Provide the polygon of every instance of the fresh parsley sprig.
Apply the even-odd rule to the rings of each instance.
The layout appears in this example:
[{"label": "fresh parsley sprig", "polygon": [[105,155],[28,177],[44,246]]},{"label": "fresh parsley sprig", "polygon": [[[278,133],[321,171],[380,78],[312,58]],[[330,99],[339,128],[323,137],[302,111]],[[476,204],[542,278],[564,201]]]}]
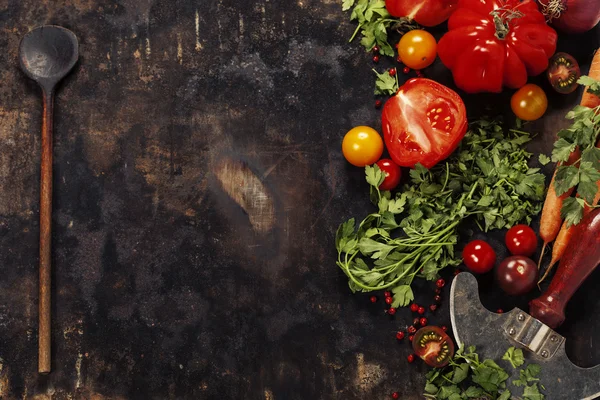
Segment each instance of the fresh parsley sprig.
[{"label": "fresh parsley sprig", "polygon": [[[561,213],[568,225],[577,224],[581,221],[585,207],[591,207],[598,192],[597,182],[600,178],[600,148],[596,147],[600,134],[600,107],[590,108],[582,106],[577,106],[567,114],[566,118],[572,120],[571,126],[560,131],[552,153],[552,162],[563,163],[568,160],[572,152],[578,149],[581,153],[581,157],[572,164],[558,166],[554,182],[556,194],[560,196],[576,186],[576,197],[569,197],[564,200]],[[578,82],[587,86],[589,92],[600,95],[600,82],[583,75]]]},{"label": "fresh parsley sprig", "polygon": [[[440,369],[433,369],[426,376],[426,381],[424,397],[430,399],[445,399],[454,400],[483,398],[499,400],[517,399],[528,400],[544,400],[544,395],[539,391],[538,384],[541,367],[536,364],[529,364],[526,369],[519,370],[519,379],[512,382],[514,386],[523,387],[523,397],[513,397],[507,385],[510,374],[491,359],[480,361],[480,357],[476,352],[475,346],[461,346],[452,359],[447,367]],[[502,358],[509,361],[515,369],[524,364],[525,362],[522,350],[510,347]]]},{"label": "fresh parsley sprig", "polygon": [[388,39],[388,35],[390,31],[405,32],[414,29],[418,29],[419,25],[406,18],[396,18],[391,16],[385,7],[385,0],[343,0],[342,5],[342,10],[347,11],[352,10],[350,19],[358,21],[358,25],[350,40],[351,43],[360,31],[362,35],[361,43],[366,50],[371,51],[376,44],[379,48],[380,54],[388,56],[394,56],[394,50]]},{"label": "fresh parsley sprig", "polygon": [[434,281],[443,268],[459,265],[461,261],[454,251],[458,238],[458,226],[464,219],[471,218],[484,230],[510,227],[521,221],[529,222],[540,210],[545,190],[544,177],[538,170],[527,165],[531,155],[521,147],[531,139],[528,133],[514,130],[504,134],[500,123],[480,120],[472,124],[460,147],[447,161],[429,170],[418,164],[410,173],[410,180],[394,197],[390,191],[381,191],[378,186],[383,182],[384,174],[376,165],[365,169],[366,179],[370,186],[371,199],[377,210],[368,215],[358,224],[354,218],[341,224],[336,234],[337,264],[347,276],[351,290],[365,292],[389,288],[394,294],[393,307],[406,306],[414,297],[411,286],[415,276]]},{"label": "fresh parsley sprig", "polygon": [[399,85],[398,74],[390,75],[389,71],[384,71],[383,73],[379,73],[377,70],[373,69],[373,71],[377,77],[376,79],[375,92],[376,95],[393,95],[398,91]]}]

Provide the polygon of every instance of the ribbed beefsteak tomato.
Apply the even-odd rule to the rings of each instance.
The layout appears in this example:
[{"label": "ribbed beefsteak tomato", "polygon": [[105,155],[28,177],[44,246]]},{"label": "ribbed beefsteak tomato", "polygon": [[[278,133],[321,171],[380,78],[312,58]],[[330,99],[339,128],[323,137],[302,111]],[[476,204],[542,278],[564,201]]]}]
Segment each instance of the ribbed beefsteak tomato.
[{"label": "ribbed beefsteak tomato", "polygon": [[501,92],[503,85],[512,88],[519,88],[526,84],[528,75],[533,76],[544,72],[548,66],[548,59],[555,53],[557,37],[556,31],[547,25],[534,0],[459,0],[457,7],[448,21],[449,32],[442,37],[438,44],[438,54],[442,62],[452,71],[456,85],[463,90],[470,93],[485,92]]},{"label": "ribbed beefsteak tomato", "polygon": [[456,7],[458,0],[385,0],[386,8],[391,15],[395,17],[407,17],[414,20],[419,24],[427,27],[431,27],[442,23],[447,20]]},{"label": "ribbed beefsteak tomato", "polygon": [[465,105],[458,94],[440,83],[424,78],[414,78],[409,80],[399,89],[397,93],[386,102],[382,112],[382,127],[387,148],[393,161],[402,166],[414,167],[418,162],[429,169],[450,155],[458,145],[466,133],[467,127],[467,121]]}]

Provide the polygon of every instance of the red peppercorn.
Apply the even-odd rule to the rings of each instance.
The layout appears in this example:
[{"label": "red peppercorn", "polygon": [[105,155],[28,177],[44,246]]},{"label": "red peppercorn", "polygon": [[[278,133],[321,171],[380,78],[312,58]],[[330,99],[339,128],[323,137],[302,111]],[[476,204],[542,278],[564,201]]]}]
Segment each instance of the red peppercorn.
[{"label": "red peppercorn", "polygon": [[378,63],[379,61],[379,57],[378,55],[374,55],[372,59],[374,63]]},{"label": "red peppercorn", "polygon": [[389,71],[389,75],[393,77],[394,76],[395,76],[397,72],[396,68],[390,68]]},{"label": "red peppercorn", "polygon": [[422,77],[423,75],[421,71],[419,70],[414,71],[416,72],[417,77]]},{"label": "red peppercorn", "polygon": [[376,303],[377,301],[377,297],[375,296],[371,296],[370,299],[371,303]]},{"label": "red peppercorn", "polygon": [[398,340],[402,340],[405,336],[405,333],[401,331],[399,331],[398,333],[397,331],[396,337]]},{"label": "red peppercorn", "polygon": [[421,319],[420,317],[419,324],[422,326],[426,326],[428,321],[427,322],[427,318],[423,317]]},{"label": "red peppercorn", "polygon": [[375,103],[375,108],[377,108],[377,109],[381,107],[382,105],[382,101],[380,100],[376,100]]},{"label": "red peppercorn", "polygon": [[435,304],[433,304],[429,306],[429,308],[431,312],[435,312],[437,308],[437,305]]},{"label": "red peppercorn", "polygon": [[384,295],[386,298],[391,297],[392,297],[392,293],[390,291],[386,291],[385,290]]},{"label": "red peppercorn", "polygon": [[386,297],[385,300],[386,304],[390,305],[392,304],[394,300],[393,297]]},{"label": "red peppercorn", "polygon": [[439,295],[440,293],[441,295],[441,289],[440,288],[436,288],[435,293]]},{"label": "red peppercorn", "polygon": [[440,295],[436,295],[435,297],[434,295],[434,301],[438,303],[442,302],[441,301],[441,297]]},{"label": "red peppercorn", "polygon": [[374,46],[372,49],[373,52],[375,53],[379,53],[380,49],[378,46]]},{"label": "red peppercorn", "polygon": [[496,312],[500,314],[503,314],[503,311],[500,307]]},{"label": "red peppercorn", "polygon": [[453,273],[454,276],[458,275],[461,271],[459,270],[461,269],[455,269]]},{"label": "red peppercorn", "polygon": [[418,326],[419,325],[419,321],[420,319],[421,318],[417,317],[413,319],[413,324],[411,325],[415,326]]},{"label": "red peppercorn", "polygon": [[448,326],[441,326],[441,329],[445,332],[446,332],[448,328],[446,327]]},{"label": "red peppercorn", "polygon": [[420,306],[418,309],[418,314],[423,315],[425,312],[426,311],[424,307]]},{"label": "red peppercorn", "polygon": [[387,311],[389,315],[394,315],[396,313],[396,309],[392,307],[387,310]]},{"label": "red peppercorn", "polygon": [[413,362],[415,358],[414,359],[414,354],[410,354],[411,355],[408,355],[407,360],[410,364],[411,363]]},{"label": "red peppercorn", "polygon": [[415,326],[409,326],[407,329],[408,333],[412,335],[414,335],[416,333],[416,329]]},{"label": "red peppercorn", "polygon": [[410,68],[408,67],[404,67],[403,69],[403,73],[406,74],[408,74],[410,72]]},{"label": "red peppercorn", "polygon": [[393,392],[392,394],[392,398],[396,400],[400,398],[400,396],[398,392]]},{"label": "red peppercorn", "polygon": [[410,310],[413,312],[417,312],[419,308],[418,304],[414,303],[412,303],[410,307]]},{"label": "red peppercorn", "polygon": [[436,286],[439,288],[443,288],[445,285],[446,284],[444,279],[441,278],[436,281]]},{"label": "red peppercorn", "polygon": [[408,339],[409,339],[410,342],[412,342],[414,337],[414,335],[409,335]]}]

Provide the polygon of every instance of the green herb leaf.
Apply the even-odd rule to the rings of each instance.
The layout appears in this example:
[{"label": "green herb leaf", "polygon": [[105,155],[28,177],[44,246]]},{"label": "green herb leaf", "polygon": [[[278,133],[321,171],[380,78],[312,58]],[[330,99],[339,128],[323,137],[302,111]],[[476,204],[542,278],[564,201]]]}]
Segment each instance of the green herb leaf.
[{"label": "green herb leaf", "polygon": [[392,76],[386,71],[382,73],[378,73],[374,68],[373,70],[377,76],[375,85],[375,89],[374,93],[377,95],[391,95],[396,93],[398,89],[398,80],[397,75]]},{"label": "green herb leaf", "polygon": [[353,5],[354,7],[355,0],[343,0],[342,6],[342,10],[345,11],[349,10]]},{"label": "green herb leaf", "polygon": [[414,299],[414,295],[410,285],[401,285],[391,289],[393,296],[394,302],[392,303],[392,307],[397,308],[407,306]]},{"label": "green herb leaf", "polygon": [[563,204],[561,210],[561,214],[562,218],[566,221],[568,226],[575,225],[579,223],[583,217],[583,213],[585,204],[584,200],[580,198],[567,197],[569,198],[564,199]]},{"label": "green herb leaf", "polygon": [[511,396],[511,392],[507,390],[504,390],[501,394],[497,399],[498,400],[509,400]]},{"label": "green herb leaf", "polygon": [[525,361],[522,349],[513,347],[509,347],[501,359],[509,361],[513,368],[516,368],[524,364]]},{"label": "green herb leaf", "polygon": [[367,183],[376,188],[378,188],[381,184],[385,178],[385,175],[375,163],[373,166],[365,166],[366,179]]},{"label": "green herb leaf", "polygon": [[523,393],[523,400],[543,400],[545,396],[540,392],[538,387],[537,384],[534,384],[530,386],[526,386]]},{"label": "green herb leaf", "polygon": [[581,85],[587,86],[587,91],[597,96],[600,96],[600,81],[598,81],[588,76],[583,75],[578,79],[577,83]]},{"label": "green herb leaf", "polygon": [[554,144],[554,148],[552,152],[552,162],[564,162],[568,160],[570,155],[574,151],[576,147],[575,143],[571,142],[564,138],[559,138]]},{"label": "green herb leaf", "polygon": [[539,163],[544,166],[551,162],[551,158],[544,154],[539,154],[538,159]]},{"label": "green herb leaf", "polygon": [[557,195],[560,196],[567,192],[570,189],[576,186],[579,182],[579,169],[575,166],[571,165],[567,166],[562,165],[557,168],[555,179],[555,190]]},{"label": "green herb leaf", "polygon": [[453,374],[452,382],[456,384],[460,383],[465,380],[468,376],[470,369],[469,370],[469,365],[466,363],[465,363],[458,365],[454,370],[454,376]]}]

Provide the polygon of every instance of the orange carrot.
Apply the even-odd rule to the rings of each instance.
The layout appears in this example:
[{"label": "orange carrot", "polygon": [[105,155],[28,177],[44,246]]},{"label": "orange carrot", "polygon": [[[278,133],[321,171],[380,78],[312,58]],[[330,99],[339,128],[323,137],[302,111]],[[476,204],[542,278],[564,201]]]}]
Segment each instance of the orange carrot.
[{"label": "orange carrot", "polygon": [[[590,108],[594,108],[600,105],[600,98],[596,95],[589,93],[586,88],[583,95],[581,100],[580,105],[585,106]],[[600,51],[596,51],[592,61],[588,75],[593,79],[600,80]]]}]

